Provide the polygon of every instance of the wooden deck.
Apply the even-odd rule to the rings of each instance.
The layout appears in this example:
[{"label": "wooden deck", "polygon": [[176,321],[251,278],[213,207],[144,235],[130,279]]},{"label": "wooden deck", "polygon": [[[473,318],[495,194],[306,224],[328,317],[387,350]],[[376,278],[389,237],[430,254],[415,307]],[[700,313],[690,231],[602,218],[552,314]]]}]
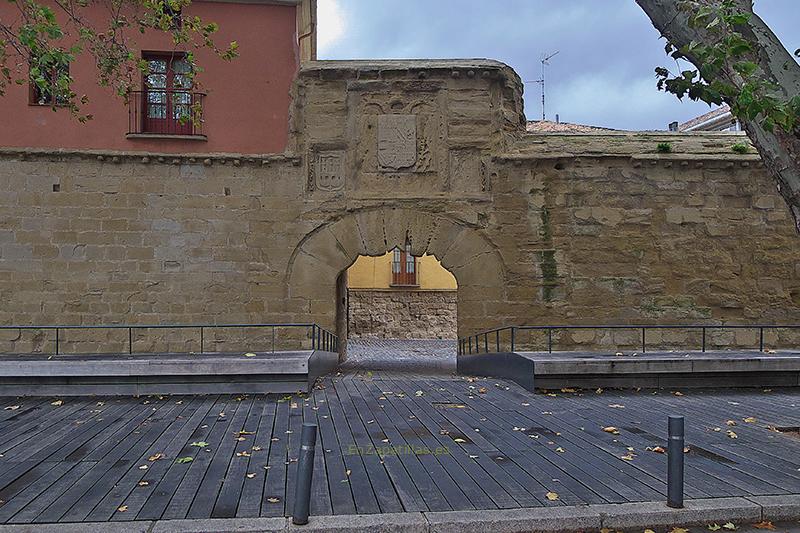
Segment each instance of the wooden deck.
[{"label": "wooden deck", "polygon": [[[666,391],[604,391],[531,393],[514,384],[493,379],[359,372],[325,379],[310,395],[274,396],[202,396],[86,398],[0,398],[0,523],[29,523],[291,515],[300,426],[305,419],[319,425],[311,514],[336,514],[487,509],[664,500],[666,456],[646,449],[665,445],[667,413],[687,416],[686,495],[690,498],[800,493],[800,435],[777,432],[776,427],[800,427],[800,393],[796,389],[685,391],[682,396]],[[617,427],[619,435],[602,431],[607,426]]]}]

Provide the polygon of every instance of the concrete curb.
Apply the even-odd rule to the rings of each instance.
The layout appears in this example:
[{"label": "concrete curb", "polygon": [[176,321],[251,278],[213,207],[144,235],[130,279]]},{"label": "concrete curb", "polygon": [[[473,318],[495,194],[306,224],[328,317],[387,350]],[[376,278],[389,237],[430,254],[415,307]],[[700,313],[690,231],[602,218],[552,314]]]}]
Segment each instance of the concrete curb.
[{"label": "concrete curb", "polygon": [[137,522],[107,522],[99,523],[0,525],[0,533],[263,533],[272,532],[357,533],[367,531],[371,533],[562,533],[573,531],[596,531],[602,528],[625,529],[680,525],[704,525],[709,523],[731,521],[738,525],[766,520],[775,521],[800,519],[800,494],[792,495],[703,499],[687,500],[683,509],[671,509],[663,502],[653,502],[497,510],[434,512],[419,512],[361,515],[344,515],[311,517],[307,526],[294,526],[289,518],[209,519],[195,520],[168,520]]}]

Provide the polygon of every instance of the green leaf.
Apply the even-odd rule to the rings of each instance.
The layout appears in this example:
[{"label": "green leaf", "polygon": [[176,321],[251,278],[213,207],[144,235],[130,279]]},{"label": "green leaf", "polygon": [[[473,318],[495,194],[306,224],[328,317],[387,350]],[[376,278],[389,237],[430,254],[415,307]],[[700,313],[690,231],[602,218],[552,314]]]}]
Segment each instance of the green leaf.
[{"label": "green leaf", "polygon": [[189,446],[204,448],[210,445],[208,443],[204,441],[200,441],[198,442],[192,442]]},{"label": "green leaf", "polygon": [[750,61],[742,61],[744,62],[739,62],[734,65],[734,69],[738,72],[744,77],[748,77],[754,73],[758,69],[758,65],[754,62]]},{"label": "green leaf", "polygon": [[193,457],[188,456],[186,457],[178,458],[176,461],[176,463],[182,464],[184,463],[188,463],[193,461]]}]

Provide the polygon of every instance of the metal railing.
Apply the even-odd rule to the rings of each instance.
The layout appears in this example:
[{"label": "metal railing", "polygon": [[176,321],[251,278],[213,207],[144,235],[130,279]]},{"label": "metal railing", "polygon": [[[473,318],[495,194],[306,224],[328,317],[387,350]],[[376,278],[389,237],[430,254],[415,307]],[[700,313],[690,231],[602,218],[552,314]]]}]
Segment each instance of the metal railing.
[{"label": "metal railing", "polygon": [[[513,353],[518,346],[518,331],[541,331],[546,332],[547,338],[545,347],[547,352],[552,353],[554,345],[553,332],[564,330],[632,330],[641,332],[641,352],[646,353],[648,347],[646,334],[648,330],[701,330],[700,350],[705,353],[707,346],[707,330],[757,330],[759,334],[758,351],[765,352],[764,330],[793,329],[800,330],[800,324],[757,324],[753,325],[739,324],[691,324],[669,325],[553,325],[531,326],[507,326],[486,331],[458,339],[458,355],[501,352],[503,347],[508,346]],[[509,339],[501,339],[501,332],[510,331]]]},{"label": "metal railing", "polygon": [[128,95],[129,119],[128,134],[141,134],[203,136],[203,108],[205,93],[166,89],[151,89],[142,91],[130,91]]},{"label": "metal railing", "polygon": [[155,325],[36,325],[0,325],[0,331],[7,330],[17,330],[21,332],[25,330],[54,331],[54,355],[61,355],[60,344],[62,340],[60,334],[68,330],[128,330],[128,354],[133,354],[134,330],[197,330],[199,334],[199,352],[192,352],[201,354],[205,353],[205,332],[210,329],[233,328],[255,328],[260,329],[271,328],[271,350],[262,350],[275,353],[276,328],[306,329],[306,338],[311,338],[311,350],[329,351],[336,352],[339,348],[339,341],[338,336],[326,329],[314,323],[270,323],[266,324],[189,324]]}]

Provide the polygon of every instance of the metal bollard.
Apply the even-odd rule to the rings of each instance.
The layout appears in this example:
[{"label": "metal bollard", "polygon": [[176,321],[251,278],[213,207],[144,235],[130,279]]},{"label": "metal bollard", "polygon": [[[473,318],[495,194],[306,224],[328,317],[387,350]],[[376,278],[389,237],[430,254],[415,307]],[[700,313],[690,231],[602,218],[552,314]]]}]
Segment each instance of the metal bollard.
[{"label": "metal bollard", "polygon": [[304,422],[302,429],[300,451],[298,461],[296,479],[296,489],[292,520],[295,525],[304,525],[308,523],[312,476],[314,464],[315,447],[317,435],[317,425]]},{"label": "metal bollard", "polygon": [[677,508],[684,508],[684,455],[685,441],[684,416],[668,416],[668,464],[667,487],[667,503],[668,507]]}]

